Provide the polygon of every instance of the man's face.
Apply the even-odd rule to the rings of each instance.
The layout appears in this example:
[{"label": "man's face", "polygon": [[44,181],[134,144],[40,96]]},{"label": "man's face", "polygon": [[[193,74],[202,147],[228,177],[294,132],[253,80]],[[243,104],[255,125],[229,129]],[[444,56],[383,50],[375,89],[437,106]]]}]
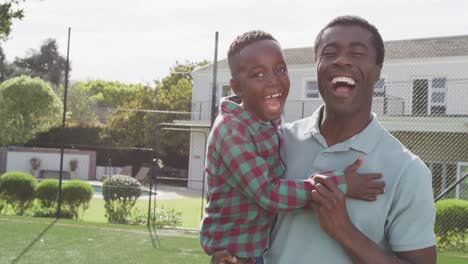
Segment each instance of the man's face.
[{"label": "man's face", "polygon": [[327,111],[334,113],[347,115],[352,114],[361,114],[366,115],[370,114],[373,95],[373,90],[374,82],[379,79],[382,65],[376,65],[376,50],[372,42],[372,35],[369,31],[358,26],[349,26],[338,25],[329,28],[325,30],[319,45],[317,53],[317,75],[319,91],[325,102]]},{"label": "man's face", "polygon": [[270,121],[278,118],[281,116],[285,102],[289,92],[290,82],[287,71],[287,67],[283,57],[281,48],[277,42],[272,40],[261,40],[243,48],[235,60],[237,71],[230,84],[236,94],[242,98],[244,108],[251,112],[264,121]]}]

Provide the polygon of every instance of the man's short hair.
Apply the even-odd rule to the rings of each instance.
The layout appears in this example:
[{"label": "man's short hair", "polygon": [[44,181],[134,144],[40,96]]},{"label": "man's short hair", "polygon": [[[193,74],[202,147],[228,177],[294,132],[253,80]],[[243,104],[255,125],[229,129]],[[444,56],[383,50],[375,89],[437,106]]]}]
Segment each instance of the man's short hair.
[{"label": "man's short hair", "polygon": [[227,57],[230,70],[233,78],[235,74],[234,69],[234,57],[238,55],[242,49],[249,45],[262,40],[270,40],[277,41],[271,34],[260,30],[253,30],[244,33],[240,35],[232,42],[228,51]]},{"label": "man's short hair", "polygon": [[339,16],[330,22],[319,32],[315,41],[314,48],[315,59],[317,60],[318,56],[318,48],[322,40],[323,34],[325,30],[334,26],[357,26],[367,30],[372,34],[372,42],[376,51],[376,63],[379,65],[383,63],[384,61],[385,52],[383,40],[379,32],[375,26],[371,24],[366,20],[360,17],[356,16]]}]

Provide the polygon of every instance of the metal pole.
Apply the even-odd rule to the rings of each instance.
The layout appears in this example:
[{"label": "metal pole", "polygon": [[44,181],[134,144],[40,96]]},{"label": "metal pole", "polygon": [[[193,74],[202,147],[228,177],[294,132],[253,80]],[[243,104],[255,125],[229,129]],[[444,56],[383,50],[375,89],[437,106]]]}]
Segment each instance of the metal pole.
[{"label": "metal pole", "polygon": [[446,195],[446,194],[454,188],[458,186],[464,179],[468,177],[468,174],[465,174],[464,176],[459,179],[453,184],[446,189],[440,194],[436,197],[434,202],[436,202]]},{"label": "metal pole", "polygon": [[61,214],[62,187],[63,171],[64,148],[65,136],[66,113],[67,105],[68,80],[69,70],[69,59],[70,39],[71,29],[69,26],[68,31],[67,56],[66,60],[65,77],[64,94],[63,111],[62,126],[61,133],[62,131],[61,140],[61,146],[60,163],[59,182],[58,199],[58,203],[56,215],[56,218],[60,218]]},{"label": "metal pole", "polygon": [[211,110],[211,127],[212,127],[216,117],[216,101],[217,81],[217,63],[218,43],[218,32],[215,32],[215,49],[213,65],[213,74],[212,91]]}]

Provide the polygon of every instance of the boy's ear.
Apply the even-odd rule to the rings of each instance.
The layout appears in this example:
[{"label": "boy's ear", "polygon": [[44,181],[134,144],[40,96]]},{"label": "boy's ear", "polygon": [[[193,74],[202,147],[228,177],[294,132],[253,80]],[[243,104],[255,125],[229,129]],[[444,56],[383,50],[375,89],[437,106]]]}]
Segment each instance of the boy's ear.
[{"label": "boy's ear", "polygon": [[242,97],[242,90],[240,86],[239,81],[235,79],[231,79],[230,82],[230,86],[233,91],[237,96]]}]

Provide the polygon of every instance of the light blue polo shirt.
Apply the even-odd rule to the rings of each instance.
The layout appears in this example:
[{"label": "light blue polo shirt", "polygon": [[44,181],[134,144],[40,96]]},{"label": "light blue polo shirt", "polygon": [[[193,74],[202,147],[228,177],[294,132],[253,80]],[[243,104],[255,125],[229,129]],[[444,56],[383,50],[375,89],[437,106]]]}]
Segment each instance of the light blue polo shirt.
[{"label": "light blue polo shirt", "polygon": [[[432,179],[430,171],[420,159],[405,148],[402,144],[383,128],[374,115],[372,120],[362,132],[343,142],[329,148],[319,129],[319,120],[322,107],[310,117],[285,126],[283,154],[287,165],[286,179],[305,179],[313,172],[342,169],[351,164],[361,155],[364,161],[357,173],[382,173],[386,184],[385,193],[374,202],[369,202],[347,198],[347,209],[351,220],[358,229],[387,253],[420,249],[436,245],[434,230],[435,213],[432,186]],[[265,256],[266,264],[292,263],[296,264],[307,263],[339,264],[352,262],[340,245],[323,232],[311,209],[303,209],[284,214],[280,214],[271,238],[271,246]]]}]

